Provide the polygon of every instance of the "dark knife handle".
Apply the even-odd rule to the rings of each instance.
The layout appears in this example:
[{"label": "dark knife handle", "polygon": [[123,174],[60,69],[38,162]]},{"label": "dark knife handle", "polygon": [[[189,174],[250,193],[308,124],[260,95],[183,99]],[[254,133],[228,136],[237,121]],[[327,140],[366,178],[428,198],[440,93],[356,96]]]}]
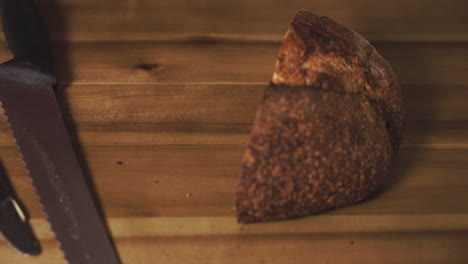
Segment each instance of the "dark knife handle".
[{"label": "dark knife handle", "polygon": [[49,41],[47,31],[35,4],[33,0],[0,0],[0,14],[4,33],[8,44],[15,58],[15,62],[20,62],[36,69],[42,72],[52,75],[52,65],[49,47]]}]

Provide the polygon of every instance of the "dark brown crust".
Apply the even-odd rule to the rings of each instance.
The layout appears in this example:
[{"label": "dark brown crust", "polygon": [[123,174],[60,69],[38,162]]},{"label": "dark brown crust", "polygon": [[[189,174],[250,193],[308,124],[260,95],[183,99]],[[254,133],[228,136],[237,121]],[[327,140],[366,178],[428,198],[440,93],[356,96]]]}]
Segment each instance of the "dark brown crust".
[{"label": "dark brown crust", "polygon": [[[322,86],[326,89],[326,83],[330,77],[342,81],[341,88],[347,91],[359,91],[364,93],[371,99],[379,102],[388,118],[389,125],[396,147],[400,143],[403,133],[404,126],[401,94],[398,82],[394,73],[390,66],[367,40],[360,35],[329,19],[305,10],[300,10],[294,16],[280,51],[275,68],[273,83],[277,85],[281,84],[294,86],[311,85],[319,85],[326,81]],[[283,75],[290,77],[284,81],[276,81],[274,76]],[[327,76],[316,81],[316,76]]]},{"label": "dark brown crust", "polygon": [[389,65],[364,38],[329,19],[301,9],[295,15],[281,47],[272,83],[267,89],[263,100],[258,109],[245,154],[238,192],[236,198],[236,211],[240,222],[250,222],[288,219],[317,213],[328,209],[345,206],[361,201],[377,190],[388,173],[403,134],[403,113],[399,87],[394,74]]}]

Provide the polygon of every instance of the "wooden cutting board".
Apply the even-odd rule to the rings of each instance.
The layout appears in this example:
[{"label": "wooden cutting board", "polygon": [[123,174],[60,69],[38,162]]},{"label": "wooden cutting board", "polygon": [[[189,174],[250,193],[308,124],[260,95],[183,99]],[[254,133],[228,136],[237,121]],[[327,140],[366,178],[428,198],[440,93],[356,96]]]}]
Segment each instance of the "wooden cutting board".
[{"label": "wooden cutting board", "polygon": [[[173,263],[468,263],[468,102],[468,19],[464,13],[468,7],[466,2],[437,0],[429,6],[423,0],[403,1],[340,0],[324,1],[299,0],[274,3],[264,0],[217,1],[83,0],[44,0],[39,3],[50,28],[60,87],[58,96],[86,168],[94,182],[109,224],[124,264]],[[364,34],[391,64],[401,80],[407,110],[408,130],[391,177],[381,193],[358,205],[292,221],[245,225],[237,224],[232,212],[234,194],[245,144],[257,105],[270,78],[282,36],[294,10],[306,8],[328,16]],[[20,195],[30,212],[34,229],[42,243],[43,255],[25,259],[0,241],[0,263],[65,263],[46,221],[7,127],[0,122],[0,155]],[[3,39],[0,43],[0,61],[8,60],[11,56]]]}]

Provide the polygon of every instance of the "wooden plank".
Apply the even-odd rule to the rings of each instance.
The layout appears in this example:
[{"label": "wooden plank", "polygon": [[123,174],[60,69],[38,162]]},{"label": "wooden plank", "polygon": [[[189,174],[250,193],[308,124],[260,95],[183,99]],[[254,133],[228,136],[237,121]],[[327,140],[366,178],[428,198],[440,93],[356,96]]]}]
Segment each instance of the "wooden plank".
[{"label": "wooden plank", "polygon": [[[318,215],[297,219],[290,222],[286,221],[281,221],[251,224],[239,224],[235,217],[114,217],[108,219],[109,228],[114,237],[120,238],[137,237],[141,238],[162,237],[213,236],[228,236],[281,235],[350,233],[374,233],[407,232],[422,231],[427,232],[462,231],[468,229],[468,214],[452,214],[448,215],[436,214],[386,215],[337,215],[325,213]],[[48,223],[45,219],[33,218],[31,223],[37,236],[40,240],[51,240],[55,237]]]},{"label": "wooden plank", "polygon": [[[254,241],[261,242],[255,238],[263,237],[264,242],[276,240],[287,242],[297,243],[305,238],[309,241],[319,239],[328,243],[339,237],[349,237],[349,243],[356,246],[361,240],[372,239],[381,246],[385,246],[380,238],[400,240],[403,244],[407,238],[419,241],[441,239],[448,243],[456,232],[463,238],[460,243],[465,241],[464,234],[467,227],[467,215],[408,215],[404,216],[386,215],[380,216],[372,215],[350,216],[328,215],[321,215],[288,222],[275,222],[260,224],[240,225],[231,217],[186,217],[170,218],[166,217],[124,218],[111,218],[109,222],[110,228],[124,259],[130,262],[131,255],[135,253],[135,248],[125,247],[127,240],[145,242],[156,241],[191,241],[196,237],[201,238],[200,242],[208,240],[218,240],[223,236],[226,246],[235,241],[246,243]],[[33,219],[32,224],[36,234],[41,241],[44,248],[44,254],[34,258],[35,263],[43,263],[47,260],[55,259],[53,263],[61,263],[57,245],[53,242],[54,236],[45,220],[39,219]],[[12,263],[22,263],[28,259],[22,259],[12,250],[6,247],[5,243],[0,243],[0,261],[7,257],[16,260]],[[138,247],[146,247],[150,253],[155,245],[152,243],[142,244]],[[160,243],[158,249],[162,250],[172,249],[167,243]],[[259,243],[255,243],[256,247],[266,246]],[[411,250],[425,249],[419,246]],[[221,255],[228,257],[222,250]],[[152,257],[148,252],[146,257]],[[167,259],[168,264],[173,259]],[[238,248],[234,245],[233,250]]]},{"label": "wooden plank", "polygon": [[[154,84],[219,83],[242,84],[249,83],[266,84],[271,78],[273,68],[279,47],[279,43],[267,42],[233,42],[207,38],[205,39],[194,39],[178,42],[143,42],[75,43],[68,45],[59,45],[54,48],[58,78],[62,84]],[[468,55],[468,44],[397,44],[379,43],[377,48],[393,67],[401,82],[406,85],[437,85],[441,86],[456,85],[464,85],[468,83],[467,67]],[[0,45],[0,60],[7,60],[10,56],[5,45]]]},{"label": "wooden plank", "polygon": [[[65,111],[67,120],[74,120],[80,143],[86,145],[229,145],[240,146],[247,138],[256,109],[264,91],[264,85],[192,85],[74,85],[58,93]],[[467,86],[403,86],[408,123],[408,128],[404,146],[420,146],[430,148],[468,148],[468,105],[465,100],[468,96]],[[0,126],[0,146],[14,146],[7,126],[3,122]]]},{"label": "wooden plank", "polygon": [[[135,216],[232,216],[233,199],[243,151],[243,146],[101,146],[91,147],[84,147],[89,168],[108,216],[116,217]],[[331,211],[330,214],[352,215],[371,214],[443,214],[468,213],[468,191],[468,180],[466,176],[468,169],[466,161],[468,150],[439,150],[412,148],[401,149],[395,169],[383,192],[366,202],[352,207]],[[17,188],[34,217],[43,217],[29,179],[14,148],[1,148],[2,157]]]},{"label": "wooden plank", "polygon": [[[83,123],[78,125],[80,144],[91,146],[102,146],[125,145],[146,146],[151,145],[155,146],[160,145],[200,145],[209,146],[226,145],[239,146],[245,144],[247,139],[251,124],[249,123],[230,124],[224,123],[206,123],[188,122],[186,123],[180,122],[155,124],[132,122],[122,123],[100,123]],[[413,147],[439,149],[468,149],[468,121],[411,121],[406,131],[405,139],[401,147],[404,148]],[[0,127],[0,146],[13,146],[14,143],[6,125],[2,124]]]},{"label": "wooden plank", "polygon": [[[459,232],[445,232],[365,233],[300,234],[286,235],[246,235],[212,236],[126,237],[117,238],[117,245],[124,263],[148,263],[149,259],[165,263],[308,263],[312,259],[318,263],[396,263],[466,263],[468,256],[466,249],[468,235],[467,231]],[[64,263],[54,241],[42,241],[46,251],[41,256],[30,259],[24,258],[9,248],[4,243],[0,243],[0,261],[7,263],[28,263],[32,260],[36,263]]]},{"label": "wooden plank", "polygon": [[320,235],[273,236],[197,237],[170,238],[166,239],[156,238],[147,239],[131,238],[122,240],[121,246],[123,259],[131,262],[144,263],[148,259],[158,259],[164,262],[178,263],[308,263],[312,259],[318,263],[458,263],[465,263],[467,259],[466,244],[468,237],[466,233],[446,232],[448,233],[390,234],[352,234]]},{"label": "wooden plank", "polygon": [[305,0],[281,1],[255,0],[223,1],[210,0],[196,1],[177,0],[171,1],[131,0],[103,1],[45,0],[38,3],[43,11],[54,39],[59,41],[64,39],[76,41],[113,40],[150,40],[199,35],[213,35],[240,38],[280,40],[293,13],[300,8],[305,8],[330,17],[359,32],[373,41],[468,41],[468,21],[464,13],[468,8],[466,1],[448,0],[432,1],[430,5],[423,0],[406,1],[402,0],[386,1],[361,0],[355,1],[340,0],[326,1],[309,1]]},{"label": "wooden plank", "polygon": [[[67,105],[70,113],[76,122],[97,124],[102,123],[104,128],[106,123],[142,123],[153,127],[146,128],[151,131],[158,130],[158,127],[167,132],[180,132],[186,130],[190,132],[204,131],[236,133],[243,133],[247,132],[254,117],[256,109],[262,98],[266,85],[262,84],[244,84],[238,85],[222,84],[216,85],[196,84],[172,85],[163,84],[159,85],[103,85],[99,86],[89,85],[78,85],[69,87],[58,94],[63,106]],[[404,99],[406,115],[410,128],[413,122],[419,122],[444,121],[448,123],[452,121],[468,121],[468,106],[465,100],[468,96],[468,86],[402,85],[402,95]],[[463,122],[454,124],[462,126]],[[145,127],[137,128],[144,131]],[[133,128],[128,127],[128,132]]]},{"label": "wooden plank", "polygon": [[[165,43],[154,42],[110,43],[75,43],[68,45],[59,45],[54,48],[58,78],[62,84],[154,84],[159,83],[170,84],[193,83],[266,83],[270,80],[273,67],[279,47],[279,43],[261,42],[231,42],[209,38]],[[377,48],[393,67],[402,84],[453,85],[465,85],[468,81],[466,73],[468,67],[465,62],[468,61],[468,44],[393,44],[377,43]],[[0,44],[0,61],[5,61],[11,58],[10,53],[5,44]]]}]

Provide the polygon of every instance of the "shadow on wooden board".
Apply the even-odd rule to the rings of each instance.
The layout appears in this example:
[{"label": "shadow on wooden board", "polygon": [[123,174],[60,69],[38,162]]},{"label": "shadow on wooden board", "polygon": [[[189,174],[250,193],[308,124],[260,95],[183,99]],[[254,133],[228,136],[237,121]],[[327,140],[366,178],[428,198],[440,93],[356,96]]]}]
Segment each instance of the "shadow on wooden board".
[{"label": "shadow on wooden board", "polygon": [[[93,181],[93,176],[87,164],[85,154],[82,147],[79,142],[79,138],[76,123],[73,119],[73,115],[70,108],[67,96],[67,90],[73,78],[73,74],[69,60],[69,47],[70,43],[67,37],[67,29],[68,27],[67,20],[64,16],[63,7],[59,0],[43,0],[37,2],[38,6],[48,30],[51,38],[51,47],[54,63],[55,73],[60,72],[61,76],[57,76],[58,86],[56,89],[56,96],[71,140],[76,154],[79,160],[80,165],[93,197],[96,206],[101,217],[106,220],[103,208],[100,202],[99,196]],[[107,232],[109,232],[107,227]]]},{"label": "shadow on wooden board", "polygon": [[[418,161],[426,154],[431,147],[427,139],[431,138],[436,128],[441,123],[436,121],[437,111],[435,105],[438,99],[434,89],[444,87],[440,86],[429,87],[430,84],[401,85],[402,94],[405,110],[406,125],[405,134],[402,144],[394,162],[391,174],[386,180],[382,191],[376,196],[392,188],[405,178],[412,177],[411,172],[415,165],[420,163]],[[424,73],[423,75],[429,76],[438,74],[437,65],[425,60],[427,58],[417,53],[408,54],[413,60],[417,62],[417,70]],[[410,141],[407,137],[411,130],[412,144],[406,144]],[[402,45],[401,50],[404,50],[404,45],[412,45],[410,44],[387,44],[390,45]],[[411,112],[415,109],[419,110],[417,115]],[[424,116],[422,119],[421,114]]]},{"label": "shadow on wooden board", "polygon": [[[79,137],[76,123],[73,119],[73,114],[70,108],[67,96],[67,90],[73,78],[73,74],[69,60],[69,47],[70,43],[67,37],[67,20],[64,16],[63,8],[59,0],[43,0],[37,3],[37,4],[48,30],[51,41],[51,47],[58,86],[56,89],[56,96],[70,137],[75,151],[78,157],[80,164],[89,186],[95,197],[95,201],[99,208],[103,217],[102,208],[98,202],[99,201],[97,192],[94,187],[90,170],[86,163],[86,159],[82,147],[79,142]],[[60,75],[56,74],[60,71]]]}]

